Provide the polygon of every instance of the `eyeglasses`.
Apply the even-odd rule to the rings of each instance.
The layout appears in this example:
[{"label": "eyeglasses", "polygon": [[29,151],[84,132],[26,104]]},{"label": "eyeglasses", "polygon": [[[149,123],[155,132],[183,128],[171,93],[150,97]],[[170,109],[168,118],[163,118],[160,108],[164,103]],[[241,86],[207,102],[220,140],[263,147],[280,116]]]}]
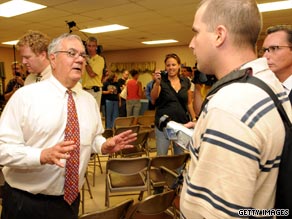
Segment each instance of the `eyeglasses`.
[{"label": "eyeglasses", "polygon": [[274,53],[282,48],[290,48],[291,50],[292,46],[271,46],[266,48],[264,47],[260,50],[260,54],[261,54],[263,55],[266,51],[270,53]]},{"label": "eyeglasses", "polygon": [[72,49],[70,49],[66,51],[57,51],[53,52],[56,54],[57,53],[67,53],[68,57],[74,58],[76,59],[80,56],[85,59],[89,56],[84,52],[79,53],[76,49],[70,48]]}]

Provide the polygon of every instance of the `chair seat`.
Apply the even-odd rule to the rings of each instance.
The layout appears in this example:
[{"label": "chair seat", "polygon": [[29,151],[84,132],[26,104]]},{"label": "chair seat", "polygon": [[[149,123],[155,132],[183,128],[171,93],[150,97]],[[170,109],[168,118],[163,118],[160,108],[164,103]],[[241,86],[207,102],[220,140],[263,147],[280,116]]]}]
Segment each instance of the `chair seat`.
[{"label": "chair seat", "polygon": [[113,173],[112,173],[110,174],[109,175],[109,179],[111,184],[110,184],[112,189],[117,188],[125,187],[130,188],[128,187],[135,186],[137,189],[137,186],[145,186],[145,183],[142,178],[140,174],[131,175],[129,176],[125,176]]},{"label": "chair seat", "polygon": [[149,175],[150,173],[150,178],[152,186],[155,187],[160,187],[165,185],[166,184],[165,177],[162,175],[160,170],[158,169],[151,169]]}]

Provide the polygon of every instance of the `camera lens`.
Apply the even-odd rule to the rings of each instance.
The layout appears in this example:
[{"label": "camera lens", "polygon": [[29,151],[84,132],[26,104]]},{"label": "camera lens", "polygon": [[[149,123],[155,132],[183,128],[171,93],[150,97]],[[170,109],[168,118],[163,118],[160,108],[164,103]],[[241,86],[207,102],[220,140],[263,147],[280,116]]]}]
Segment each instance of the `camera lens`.
[{"label": "camera lens", "polygon": [[160,73],[163,77],[164,76],[167,74],[167,71],[163,70],[161,70]]}]

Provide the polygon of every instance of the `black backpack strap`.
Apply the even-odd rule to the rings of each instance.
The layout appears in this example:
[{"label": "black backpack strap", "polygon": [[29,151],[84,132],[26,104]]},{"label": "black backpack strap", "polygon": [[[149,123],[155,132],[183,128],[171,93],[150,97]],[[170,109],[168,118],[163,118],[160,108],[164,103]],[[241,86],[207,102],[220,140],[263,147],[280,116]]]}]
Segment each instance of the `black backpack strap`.
[{"label": "black backpack strap", "polygon": [[[285,128],[285,141],[282,152],[281,156],[281,160],[279,166],[279,171],[277,180],[277,184],[275,204],[275,209],[284,209],[287,211],[288,208],[291,213],[292,209],[292,155],[292,131],[291,122],[284,109],[280,101],[276,95],[271,89],[268,85],[261,80],[255,77],[249,77],[247,82],[255,85],[261,88],[268,93],[274,102],[283,121]],[[289,216],[283,216],[279,218],[289,218]]]},{"label": "black backpack strap", "polygon": [[237,82],[246,82],[247,80],[247,76],[248,78],[251,72],[252,72],[251,68],[246,68],[248,69],[236,69],[229,74],[218,81],[214,84],[208,92],[207,95],[202,104],[199,115],[200,117],[200,115],[204,109],[206,104],[209,102],[209,97],[213,95],[222,88],[230,84]]},{"label": "black backpack strap", "polygon": [[281,117],[284,123],[285,121],[287,125],[289,126],[287,127],[292,127],[291,121],[290,120],[287,114],[282,105],[282,104],[276,95],[272,90],[266,83],[259,79],[255,77],[247,77],[247,82],[255,85],[259,87],[265,91],[267,93],[268,93],[271,98],[274,102]]}]

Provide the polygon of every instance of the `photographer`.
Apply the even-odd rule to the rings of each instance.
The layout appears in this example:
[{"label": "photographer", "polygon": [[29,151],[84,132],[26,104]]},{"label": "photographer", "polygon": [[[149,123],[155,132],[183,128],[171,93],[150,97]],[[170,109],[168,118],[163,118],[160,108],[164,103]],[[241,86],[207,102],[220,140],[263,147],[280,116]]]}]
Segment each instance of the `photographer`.
[{"label": "photographer", "polygon": [[7,102],[17,89],[23,86],[25,78],[24,77],[23,79],[24,73],[23,65],[17,62],[12,62],[11,66],[13,77],[8,83],[6,89],[4,93],[4,98],[6,103]]},{"label": "photographer", "polygon": [[[192,108],[189,104],[189,95],[188,95],[191,86],[191,82],[186,78],[180,76],[181,61],[178,55],[174,54],[167,54],[164,61],[165,67],[166,72],[162,72],[156,71],[154,75],[154,79],[155,81],[151,93],[151,99],[156,108],[155,117],[155,128],[157,151],[157,155],[166,155],[171,144],[170,140],[166,138],[163,131],[159,126],[159,121],[162,116],[166,114],[174,121],[178,123],[185,124],[190,122],[189,114],[192,120],[195,119],[195,114]],[[179,154],[183,152],[181,148],[175,144],[173,144],[174,154]]]},{"label": "photographer", "polygon": [[199,71],[196,67],[196,65],[195,64],[194,71],[194,77],[192,81],[195,85],[194,93],[193,104],[194,110],[196,115],[199,116],[201,106],[208,92],[212,86],[217,80],[215,76],[213,75],[207,75]]},{"label": "photographer", "polygon": [[97,54],[97,50],[98,44],[97,39],[94,37],[89,37],[86,42],[86,49],[89,57],[86,61],[85,68],[82,77],[82,86],[84,90],[85,90],[92,95],[95,99],[99,107],[101,106],[102,87],[103,87],[102,81],[103,71],[105,65],[105,61],[103,57]]}]

